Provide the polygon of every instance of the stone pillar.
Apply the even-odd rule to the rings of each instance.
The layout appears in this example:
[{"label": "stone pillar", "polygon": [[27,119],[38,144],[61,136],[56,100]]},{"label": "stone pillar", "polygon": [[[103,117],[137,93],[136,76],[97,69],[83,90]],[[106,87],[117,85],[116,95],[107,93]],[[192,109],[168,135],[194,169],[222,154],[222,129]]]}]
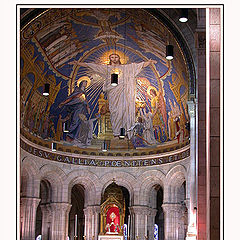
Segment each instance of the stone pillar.
[{"label": "stone pillar", "polygon": [[45,204],[43,205],[44,204],[40,205],[42,214],[42,230],[41,234],[42,236],[42,240],[49,240],[50,236],[51,228],[52,217],[50,204]]},{"label": "stone pillar", "polygon": [[94,206],[94,237],[95,235],[94,239],[96,240],[98,239],[98,235],[100,230],[99,229],[99,222],[100,210],[100,206]]},{"label": "stone pillar", "polygon": [[190,164],[188,174],[187,184],[186,195],[186,199],[185,203],[187,207],[188,211],[188,228],[187,235],[186,239],[188,240],[192,239],[192,240],[196,239],[196,217],[195,208],[197,207],[196,196],[197,189],[196,184],[197,186],[197,180],[196,175],[197,177],[196,169],[197,171],[197,165],[196,161],[197,161],[196,151],[197,141],[196,120],[196,106],[194,102],[192,101],[188,101],[188,110],[190,118]]},{"label": "stone pillar", "polygon": [[155,217],[157,210],[150,208],[147,206],[133,206],[129,208],[130,210],[131,222],[132,222],[130,230],[130,238],[133,239],[143,240],[148,239],[153,239],[153,235],[154,227]]},{"label": "stone pillar", "polygon": [[164,226],[165,240],[178,240],[178,229],[179,217],[181,209],[181,204],[171,203],[163,203],[162,206],[164,213]]},{"label": "stone pillar", "polygon": [[221,217],[220,212],[220,169],[220,139],[221,133],[220,129],[221,123],[220,118],[221,108],[220,99],[222,93],[221,86],[221,75],[220,64],[223,59],[223,53],[221,56],[221,47],[222,43],[221,36],[221,8],[209,8],[209,45],[210,69],[209,98],[210,128],[208,145],[209,153],[209,160],[207,166],[209,173],[208,179],[209,185],[209,214],[208,212],[209,220],[209,224],[208,229],[210,229],[210,239],[219,240],[220,238],[220,221]]},{"label": "stone pillar", "polygon": [[88,207],[84,209],[85,222],[84,225],[84,232],[85,240],[94,240],[98,238],[99,230],[99,220],[100,206],[88,206]]},{"label": "stone pillar", "polygon": [[35,236],[36,216],[36,212],[40,199],[36,198],[26,197],[22,198],[21,199],[20,205],[21,215],[21,234],[22,240],[35,240]]},{"label": "stone pillar", "polygon": [[197,190],[198,198],[197,208],[198,210],[197,219],[198,239],[205,240],[207,232],[206,229],[206,194],[207,196],[206,187],[206,109],[206,48],[206,9],[200,7],[197,11],[197,27],[195,35],[196,39],[197,59],[197,85],[198,93],[197,97],[198,101],[197,110],[197,136],[198,146],[197,152],[198,160],[197,167],[198,173]]},{"label": "stone pillar", "polygon": [[133,240],[135,239],[135,220],[134,209],[133,207],[129,207],[130,219],[130,223],[128,231],[130,231],[129,235],[130,239],[134,239]]},{"label": "stone pillar", "polygon": [[148,220],[147,224],[148,234],[148,239],[150,240],[154,239],[154,229],[155,221],[155,217],[157,213],[157,209],[155,209],[149,208],[148,211]]},{"label": "stone pillar", "polygon": [[68,235],[68,230],[69,216],[69,212],[71,208],[71,204],[67,203],[51,203],[50,206],[51,206],[52,214],[51,234],[51,240],[66,240]]}]

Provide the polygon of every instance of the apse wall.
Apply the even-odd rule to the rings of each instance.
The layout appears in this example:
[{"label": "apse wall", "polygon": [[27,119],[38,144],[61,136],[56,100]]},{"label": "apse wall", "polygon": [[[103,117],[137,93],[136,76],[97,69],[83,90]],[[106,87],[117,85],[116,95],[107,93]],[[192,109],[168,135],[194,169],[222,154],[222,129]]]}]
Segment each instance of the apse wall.
[{"label": "apse wall", "polygon": [[[158,155],[170,152],[174,159],[182,159],[188,156],[189,136],[189,118],[187,104],[189,93],[189,77],[187,65],[182,51],[170,30],[156,18],[148,12],[142,9],[82,9],[48,9],[22,28],[20,40],[21,47],[20,54],[21,74],[20,78],[21,136],[21,147],[30,153],[33,148],[37,156],[62,162],[68,161],[64,156],[71,156],[82,166],[80,159],[100,159],[97,164],[106,164],[101,162],[104,157],[138,157],[152,155],[152,159]],[[170,61],[165,59],[166,45],[174,46],[174,58]],[[112,72],[118,74],[119,83],[115,90],[110,84]],[[120,64],[111,66],[109,56],[116,54],[120,59]],[[161,159],[152,161],[153,165],[168,163],[174,160]],[[43,96],[45,83],[50,84],[49,95]],[[125,138],[119,140],[120,128],[125,128]],[[55,142],[57,153],[48,153]],[[176,157],[174,151],[178,152]],[[84,155],[83,158],[77,154]]]}]

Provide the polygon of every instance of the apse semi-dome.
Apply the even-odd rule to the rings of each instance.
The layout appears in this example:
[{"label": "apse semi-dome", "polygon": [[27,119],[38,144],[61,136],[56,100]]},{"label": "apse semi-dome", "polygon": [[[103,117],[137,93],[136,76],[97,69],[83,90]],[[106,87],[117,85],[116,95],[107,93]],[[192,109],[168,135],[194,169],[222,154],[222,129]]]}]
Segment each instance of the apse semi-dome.
[{"label": "apse semi-dome", "polygon": [[[54,142],[59,155],[53,155],[54,160],[65,159],[70,152],[75,157],[79,155],[94,155],[100,159],[104,156],[119,157],[155,155],[185,148],[189,145],[189,119],[187,106],[189,83],[189,76],[185,59],[182,50],[169,29],[162,23],[148,12],[142,9],[48,9],[30,22],[22,27],[20,40],[21,46],[21,56],[20,67],[21,71],[20,84],[21,130],[21,147],[31,153],[33,145],[39,157],[45,157],[44,149],[50,150]],[[166,47],[170,43],[174,48],[174,58],[170,62],[166,58]],[[111,74],[117,74],[119,83],[115,86],[111,86]],[[50,85],[48,97],[43,95],[45,83]],[[126,134],[123,140],[119,138],[121,127]]]}]

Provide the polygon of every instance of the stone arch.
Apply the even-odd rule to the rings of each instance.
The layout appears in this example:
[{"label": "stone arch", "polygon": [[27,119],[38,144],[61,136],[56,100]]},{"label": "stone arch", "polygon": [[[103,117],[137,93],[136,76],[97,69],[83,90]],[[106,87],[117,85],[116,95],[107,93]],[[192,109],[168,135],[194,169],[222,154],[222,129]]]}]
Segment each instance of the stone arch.
[{"label": "stone arch", "polygon": [[21,193],[21,197],[34,197],[38,198],[39,197],[40,187],[40,175],[39,168],[35,162],[30,157],[26,156],[22,159],[21,173],[20,188]]},{"label": "stone arch", "polygon": [[128,190],[130,199],[129,198],[130,206],[133,204],[134,188],[135,187],[133,187],[136,180],[134,176],[128,173],[120,171],[115,171],[117,172],[110,172],[104,175],[100,178],[100,182],[102,183],[101,194],[103,194],[108,185],[110,185],[111,184],[113,179],[115,179],[116,184],[124,187]]},{"label": "stone arch", "polygon": [[45,164],[47,165],[43,165],[40,169],[41,175],[41,180],[47,180],[50,184],[51,189],[52,193],[51,200],[54,202],[59,202],[64,201],[63,197],[63,183],[66,176],[62,169],[54,165],[49,164]]},{"label": "stone arch", "polygon": [[160,185],[164,189],[165,175],[162,171],[158,170],[151,170],[146,172],[145,172],[137,178],[137,183],[135,186],[135,194],[134,205],[148,205],[149,201],[150,191],[151,193],[152,189],[155,185]]},{"label": "stone arch", "polygon": [[175,166],[171,169],[169,171],[166,176],[166,183],[169,185],[176,186],[180,186],[183,182],[187,180],[187,172],[186,168],[182,165],[179,165]]},{"label": "stone arch", "polygon": [[99,200],[97,197],[97,189],[99,189],[99,178],[93,173],[87,170],[75,170],[68,174],[68,175],[65,182],[67,184],[66,188],[67,186],[68,191],[63,194],[65,194],[64,198],[69,200],[67,201],[70,202],[71,200],[71,191],[73,187],[75,184],[79,184],[83,186],[85,191],[84,192],[85,197],[84,206],[93,205],[99,204]]},{"label": "stone arch", "polygon": [[177,198],[177,193],[183,182],[187,180],[187,172],[186,168],[182,165],[177,165],[170,169],[166,176],[166,181],[164,195],[164,202],[176,202]]}]

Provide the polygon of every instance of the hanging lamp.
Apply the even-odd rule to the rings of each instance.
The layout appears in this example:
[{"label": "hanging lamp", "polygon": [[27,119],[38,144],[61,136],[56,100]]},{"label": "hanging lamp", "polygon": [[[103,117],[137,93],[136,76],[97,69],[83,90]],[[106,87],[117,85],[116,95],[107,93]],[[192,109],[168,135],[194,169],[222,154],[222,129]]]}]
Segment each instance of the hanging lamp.
[{"label": "hanging lamp", "polygon": [[125,128],[120,128],[120,133],[119,138],[123,139],[125,136]]},{"label": "hanging lamp", "polygon": [[68,121],[67,121],[63,123],[63,132],[68,133],[69,132]]},{"label": "hanging lamp", "polygon": [[102,150],[103,152],[107,152],[107,144],[105,140],[104,141],[102,145]]},{"label": "hanging lamp", "polygon": [[118,84],[118,74],[114,73],[112,73],[111,76],[111,85],[113,86],[117,86]]},{"label": "hanging lamp", "polygon": [[52,151],[56,151],[56,143],[54,142],[52,142]]},{"label": "hanging lamp", "polygon": [[173,45],[167,45],[166,48],[166,59],[168,60],[172,60],[173,58]]},{"label": "hanging lamp", "polygon": [[179,21],[183,23],[187,22],[188,20],[188,9],[186,8],[182,9],[181,10],[181,14],[179,18]]},{"label": "hanging lamp", "polygon": [[49,83],[45,83],[44,85],[44,89],[43,94],[44,96],[48,96],[49,94],[50,84]]}]

